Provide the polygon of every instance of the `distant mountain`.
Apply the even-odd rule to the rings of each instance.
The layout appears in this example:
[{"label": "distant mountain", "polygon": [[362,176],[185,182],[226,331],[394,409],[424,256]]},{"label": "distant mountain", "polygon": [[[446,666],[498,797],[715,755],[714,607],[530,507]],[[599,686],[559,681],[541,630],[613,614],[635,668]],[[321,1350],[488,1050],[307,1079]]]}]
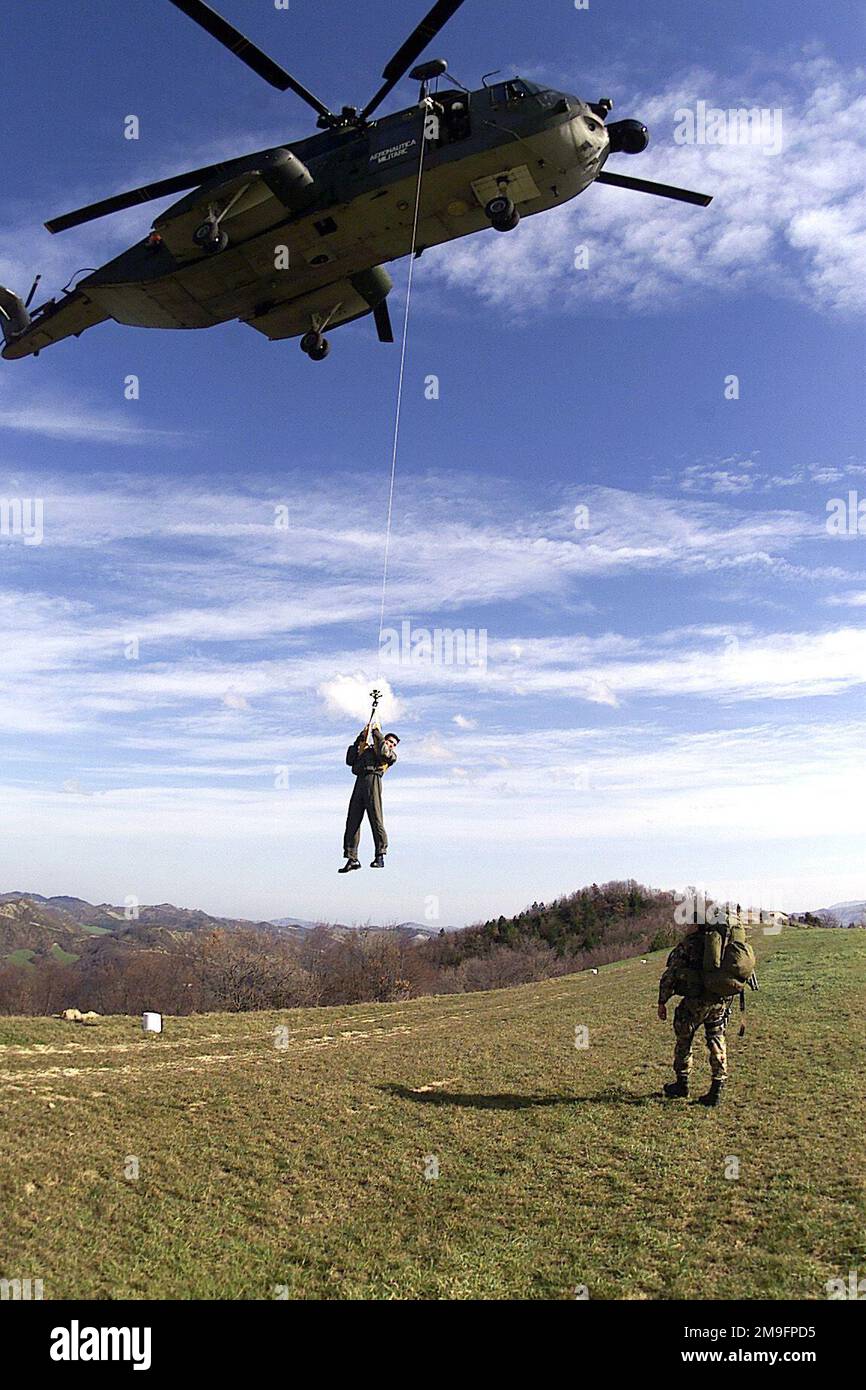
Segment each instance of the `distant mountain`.
[{"label": "distant mountain", "polygon": [[819,917],[830,916],[838,920],[840,924],[845,927],[856,925],[862,921],[866,921],[866,900],[837,903],[816,913]]},{"label": "distant mountain", "polygon": [[0,958],[11,957],[19,963],[61,952],[75,954],[74,948],[87,934],[77,921],[66,913],[46,906],[44,901],[34,901],[22,895],[3,895],[0,901]]},{"label": "distant mountain", "polygon": [[309,920],[290,917],[285,917],[278,919],[271,919],[271,925],[281,928],[294,928],[304,931],[308,931],[312,930],[319,924]]},{"label": "distant mountain", "polygon": [[[413,939],[422,938],[429,938],[438,937],[442,928],[437,927],[433,928],[412,921],[398,924],[395,930],[404,935],[410,935]],[[450,931],[454,929],[449,927],[443,930]]]},{"label": "distant mountain", "polygon": [[0,962],[5,959],[17,964],[34,964],[51,954],[57,959],[110,956],[133,949],[175,950],[191,933],[221,930],[260,929],[272,935],[275,929],[271,923],[214,917],[200,910],[179,908],[169,903],[138,907],[135,916],[128,916],[125,908],[108,904],[94,905],[75,897],[58,896],[50,898],[34,893],[11,892],[0,895]]},{"label": "distant mountain", "polygon": [[[321,924],[310,920],[285,917],[271,922],[217,917],[198,909],[181,908],[171,903],[139,906],[132,917],[124,907],[105,903],[95,905],[73,896],[47,896],[17,891],[0,894],[0,963],[7,959],[16,964],[35,964],[51,955],[60,960],[87,956],[89,963],[136,949],[171,951],[183,946],[190,934],[217,931],[257,930],[270,935],[301,937]],[[397,934],[403,940],[416,941],[438,936],[438,930],[411,921],[393,926],[365,925],[359,928],[336,924],[326,924],[326,929],[335,936],[348,936],[356,931]]]},{"label": "distant mountain", "polygon": [[244,919],[231,919],[213,916],[201,910],[180,908],[170,903],[164,903],[151,906],[142,905],[137,910],[135,921],[139,926],[153,926],[181,932],[186,932],[224,928],[247,928],[257,926],[270,928],[271,924],[267,922],[255,922]]},{"label": "distant mountain", "polygon": [[47,897],[34,893],[13,892],[0,895],[0,904],[12,901],[27,900],[57,914],[65,920],[72,920],[90,929],[113,931],[124,924],[124,909],[106,904],[96,906],[79,898],[64,896]]},{"label": "distant mountain", "polygon": [[[359,926],[349,926],[342,924],[324,924],[333,933],[339,935],[351,933],[356,931],[380,933],[393,933],[409,939],[427,939],[439,935],[439,928],[432,928],[412,921],[389,926],[384,926],[366,923]],[[287,917],[273,920],[272,925],[281,928],[292,928],[302,932],[311,931],[323,924],[304,919]]]},{"label": "distant mountain", "polygon": [[396,936],[405,941],[411,941],[428,940],[439,936],[440,928],[433,929],[414,922],[403,923],[385,926],[380,926],[372,924],[364,924],[355,928],[341,928],[342,932],[355,931],[367,934],[388,935]]}]

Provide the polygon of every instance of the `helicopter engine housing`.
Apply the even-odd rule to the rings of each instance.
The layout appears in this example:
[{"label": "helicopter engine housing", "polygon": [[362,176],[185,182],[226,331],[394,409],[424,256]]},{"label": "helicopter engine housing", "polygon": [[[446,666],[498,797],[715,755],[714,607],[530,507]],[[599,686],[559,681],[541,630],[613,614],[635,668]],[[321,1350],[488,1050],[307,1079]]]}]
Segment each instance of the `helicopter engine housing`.
[{"label": "helicopter engine housing", "polygon": [[289,211],[294,213],[304,210],[311,202],[315,196],[315,181],[307,165],[292,151],[286,148],[280,148],[271,152],[266,163],[262,168],[262,178],[270,189]]}]

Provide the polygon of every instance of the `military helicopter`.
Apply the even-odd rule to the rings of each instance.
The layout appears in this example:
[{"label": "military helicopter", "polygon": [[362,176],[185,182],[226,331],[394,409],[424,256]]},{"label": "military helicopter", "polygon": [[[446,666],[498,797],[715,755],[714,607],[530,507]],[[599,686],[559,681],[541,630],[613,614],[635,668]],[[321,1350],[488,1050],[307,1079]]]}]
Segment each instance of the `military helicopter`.
[{"label": "military helicopter", "polygon": [[[610,154],[639,154],[648,147],[648,129],[634,118],[609,123],[610,99],[590,103],[518,77],[490,82],[471,92],[451,78],[443,58],[412,66],[465,0],[439,0],[383,68],[382,85],[362,110],[345,105],[337,114],[202,0],[168,0],[273,87],[296,94],[318,114],[318,135],[184,173],[103,200],[45,223],[54,234],[150,201],[185,191],[186,195],[158,216],[143,240],[31,312],[37,279],[26,302],[0,286],[0,316],[7,359],[22,358],[105,321],[161,329],[199,329],[237,319],[274,341],[298,336],[304,353],[318,362],[330,352],[325,331],[371,314],[380,342],[394,342],[387,300],[393,282],[382,264],[492,227],[502,233],[513,231],[522,218],[559,206],[597,181],[706,207],[709,196],[605,170]],[[418,103],[406,109],[373,119],[373,115],[406,73],[421,84]]]}]

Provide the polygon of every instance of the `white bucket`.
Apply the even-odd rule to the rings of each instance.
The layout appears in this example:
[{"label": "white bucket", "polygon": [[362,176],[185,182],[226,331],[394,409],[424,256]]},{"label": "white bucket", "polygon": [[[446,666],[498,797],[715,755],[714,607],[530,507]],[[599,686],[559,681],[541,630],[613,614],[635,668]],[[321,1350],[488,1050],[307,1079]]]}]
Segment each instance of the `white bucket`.
[{"label": "white bucket", "polygon": [[145,1012],[142,1017],[142,1025],[143,1031],[158,1034],[162,1033],[162,1015],[154,1012]]}]

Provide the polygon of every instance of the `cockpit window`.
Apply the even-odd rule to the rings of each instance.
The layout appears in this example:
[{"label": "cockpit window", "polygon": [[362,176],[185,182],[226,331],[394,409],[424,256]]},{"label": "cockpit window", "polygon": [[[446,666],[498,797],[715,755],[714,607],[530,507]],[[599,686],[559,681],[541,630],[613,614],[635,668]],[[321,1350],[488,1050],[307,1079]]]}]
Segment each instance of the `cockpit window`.
[{"label": "cockpit window", "polygon": [[497,84],[491,87],[491,98],[494,105],[515,105],[526,99],[532,94],[528,85],[521,79],[515,79],[510,81]]},{"label": "cockpit window", "polygon": [[496,84],[490,87],[491,101],[494,106],[506,106],[515,107],[530,98],[542,105],[550,105],[555,96],[551,91],[525,79],[516,78],[509,81]]}]

